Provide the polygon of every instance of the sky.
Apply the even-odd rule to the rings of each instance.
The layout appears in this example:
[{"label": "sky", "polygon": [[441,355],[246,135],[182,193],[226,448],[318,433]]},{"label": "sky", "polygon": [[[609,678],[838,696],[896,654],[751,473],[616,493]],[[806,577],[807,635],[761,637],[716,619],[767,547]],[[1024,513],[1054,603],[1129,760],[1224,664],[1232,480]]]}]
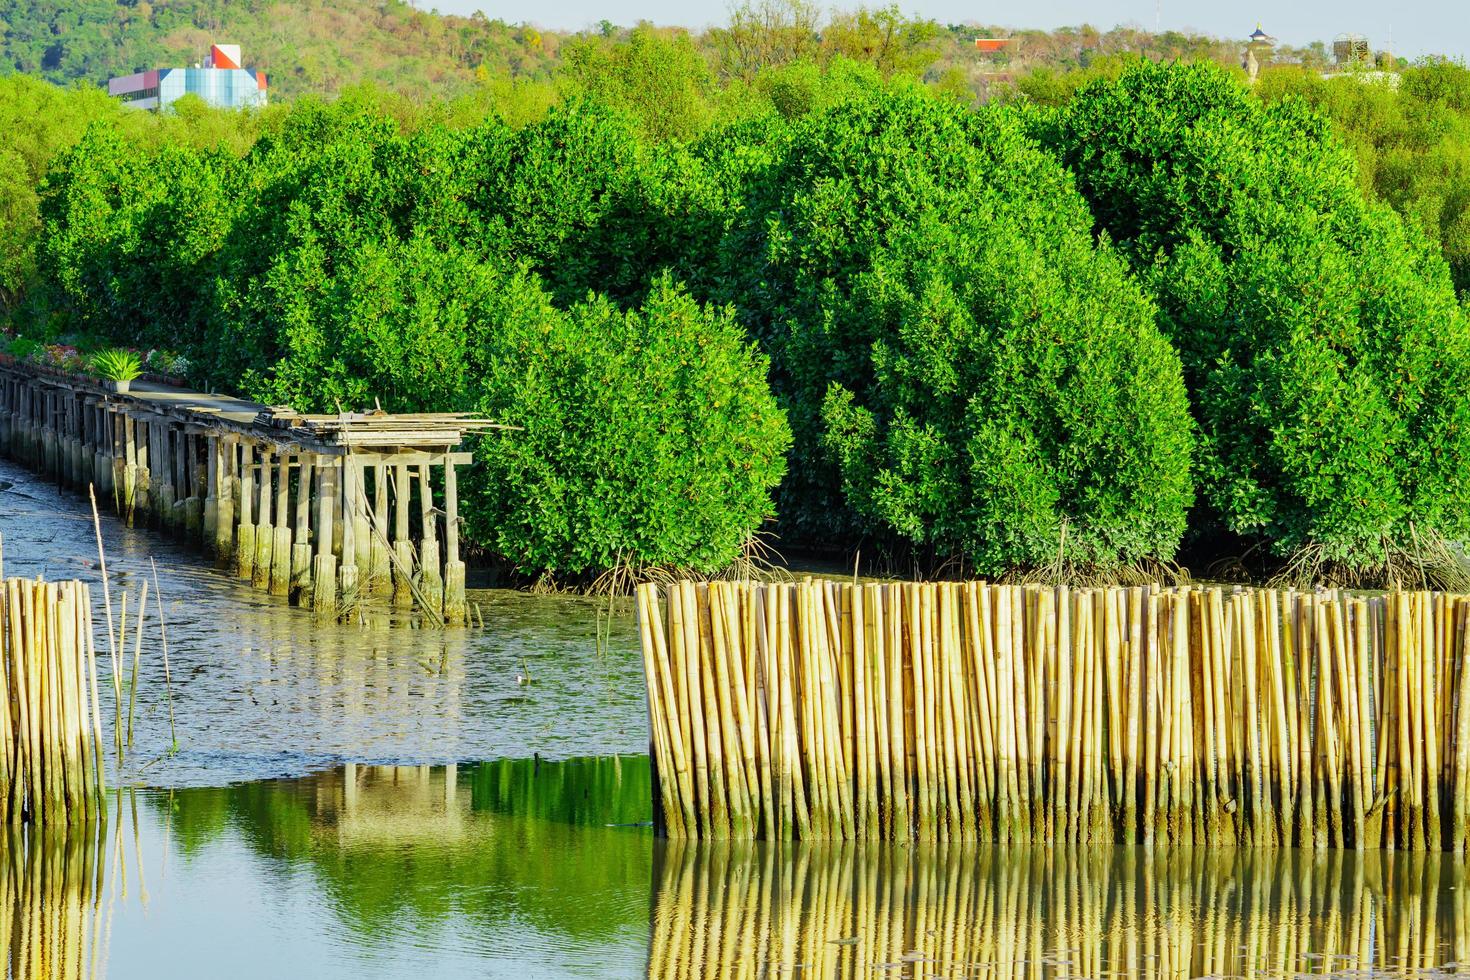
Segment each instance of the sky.
[{"label": "sky", "polygon": [[[1087,23],[1104,30],[1125,23],[1153,30],[1156,20],[1160,27],[1242,39],[1260,25],[1283,43],[1297,46],[1351,32],[1366,35],[1375,51],[1391,47],[1396,54],[1413,59],[1428,54],[1443,54],[1470,61],[1470,0],[1284,0],[1246,4],[1190,0],[1102,0],[1026,0],[1020,3],[969,3],[964,0],[898,0],[903,11],[947,23],[977,22],[1015,28],[1053,28]],[[724,22],[730,5],[728,0],[537,0],[536,4],[479,0],[429,0],[444,13],[468,14],[479,8],[489,17],[559,29],[583,29],[605,19],[625,26],[647,19],[657,24],[700,28]],[[853,0],[838,0],[830,5],[843,8],[859,5]],[[882,5],[882,0],[869,0],[868,6]]]}]

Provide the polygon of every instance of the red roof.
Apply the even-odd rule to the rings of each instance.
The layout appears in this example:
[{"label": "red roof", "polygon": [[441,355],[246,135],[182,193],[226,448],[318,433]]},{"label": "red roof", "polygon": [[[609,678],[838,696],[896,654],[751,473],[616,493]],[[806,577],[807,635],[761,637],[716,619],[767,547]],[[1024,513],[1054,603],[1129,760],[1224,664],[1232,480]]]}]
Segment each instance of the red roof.
[{"label": "red roof", "polygon": [[1015,39],[1009,38],[976,38],[975,43],[976,49],[983,52],[997,52],[1002,50],[1012,44]]}]

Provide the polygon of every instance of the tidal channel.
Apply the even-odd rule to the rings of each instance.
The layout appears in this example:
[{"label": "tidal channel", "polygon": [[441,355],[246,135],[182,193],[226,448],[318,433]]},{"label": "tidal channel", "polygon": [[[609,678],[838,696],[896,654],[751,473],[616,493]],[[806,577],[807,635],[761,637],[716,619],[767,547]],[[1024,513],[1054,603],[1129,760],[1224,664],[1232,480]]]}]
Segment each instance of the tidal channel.
[{"label": "tidal channel", "polygon": [[[320,627],[306,613],[265,597],[149,531],[132,531],[103,516],[102,532],[114,589],[157,579],[169,632],[170,682],[153,648],[141,658],[133,744],[120,768],[110,763],[109,821],[89,835],[0,831],[0,957],[10,978],[253,977],[753,977],[1421,977],[1451,975],[1470,960],[1470,897],[1465,860],[1440,854],[1111,848],[665,843],[652,837],[641,666],[632,616],[593,600],[473,590],[486,627],[446,632],[383,624]],[[6,574],[100,581],[92,517],[84,503],[0,461],[0,522]]]}]

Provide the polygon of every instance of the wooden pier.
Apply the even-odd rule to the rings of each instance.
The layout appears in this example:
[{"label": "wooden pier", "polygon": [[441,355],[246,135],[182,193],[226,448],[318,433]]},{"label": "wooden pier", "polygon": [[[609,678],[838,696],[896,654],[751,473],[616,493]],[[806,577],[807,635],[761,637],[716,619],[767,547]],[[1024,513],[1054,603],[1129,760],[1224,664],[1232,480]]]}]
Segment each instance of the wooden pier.
[{"label": "wooden pier", "polygon": [[685,583],[640,586],[638,601],[656,779],[655,826],[670,837],[956,841],[1386,849],[1466,852],[1470,830],[1470,597],[1420,591],[1369,595],[1220,587],[1059,588],[966,583],[863,584],[808,579],[800,583]]},{"label": "wooden pier", "polygon": [[456,469],[473,461],[460,447],[466,434],[498,427],[464,414],[393,415],[378,412],[314,415],[158,384],[134,382],[129,393],[117,394],[92,379],[10,363],[0,366],[0,452],[64,486],[84,490],[90,483],[130,526],[149,526],[196,543],[221,566],[274,595],[285,596],[327,618],[352,615],[369,598],[417,610],[436,623],[461,624],[466,619],[465,568],[460,551]]}]

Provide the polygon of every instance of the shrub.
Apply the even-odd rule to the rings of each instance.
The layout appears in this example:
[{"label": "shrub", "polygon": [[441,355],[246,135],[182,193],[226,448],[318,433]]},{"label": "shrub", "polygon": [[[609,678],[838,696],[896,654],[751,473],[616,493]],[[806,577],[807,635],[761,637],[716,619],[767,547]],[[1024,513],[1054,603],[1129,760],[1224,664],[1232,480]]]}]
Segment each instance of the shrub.
[{"label": "shrub", "polygon": [[1470,523],[1470,331],[1441,256],[1385,207],[1365,201],[1351,156],[1330,133],[1328,123],[1292,98],[1265,107],[1221,69],[1143,64],[1132,65],[1117,81],[1089,84],[1056,117],[1039,117],[1036,129],[1056,146],[1102,226],[1142,273],[1160,305],[1162,327],[1181,352],[1201,439],[1202,492],[1220,524],[1234,534],[1262,540],[1280,557],[1307,556],[1357,570],[1380,565],[1418,535],[1461,536]]},{"label": "shrub", "polygon": [[1190,424],[1176,357],[1157,333],[1152,309],[1115,254],[1093,247],[1090,216],[1065,172],[1003,113],[977,113],[898,91],[852,101],[797,126],[781,159],[750,177],[751,197],[723,246],[723,276],[750,329],[772,352],[775,383],[789,406],[796,440],[793,467],[780,499],[787,527],[809,540],[855,530],[900,538],[944,554],[962,554],[988,574],[1050,562],[1064,545],[1070,558],[1106,567],[1175,551],[1190,502]]},{"label": "shrub", "polygon": [[[463,410],[470,402],[468,348],[472,338],[491,329],[482,322],[500,278],[460,250],[440,250],[422,236],[401,243],[391,238],[364,241],[351,254],[338,256],[328,273],[319,248],[306,247],[293,254],[293,262],[266,278],[275,302],[268,312],[276,328],[274,341],[281,354],[267,369],[247,371],[242,383],[252,397],[270,404],[290,404],[304,411],[332,411],[380,404],[385,410],[399,412]],[[301,275],[308,266],[315,266],[315,275]]]},{"label": "shrub", "polygon": [[470,535],[527,574],[581,575],[622,563],[677,566],[712,572],[737,558],[745,541],[771,514],[770,489],[780,480],[791,436],[765,383],[766,359],[751,347],[729,311],[699,305],[666,277],[656,281],[642,308],[625,312],[599,297],[562,312],[553,308],[533,281],[519,276],[498,293],[498,308],[486,318],[497,326],[476,345],[481,411],[521,430],[485,436],[477,447],[476,480],[466,500]]},{"label": "shrub", "polygon": [[1105,570],[1143,559],[1174,555],[1194,493],[1189,469],[1192,437],[1178,357],[1152,325],[1153,310],[1114,255],[1093,249],[1085,234],[1073,237],[1067,260],[1040,261],[1022,238],[1003,243],[1004,233],[991,228],[987,248],[975,249],[973,237],[935,221],[920,221],[913,232],[896,237],[854,289],[853,315],[865,316],[884,329],[871,351],[874,382],[861,397],[834,383],[823,402],[824,446],[837,457],[847,499],[863,514],[916,543],[963,555],[984,575],[1059,563]]}]

